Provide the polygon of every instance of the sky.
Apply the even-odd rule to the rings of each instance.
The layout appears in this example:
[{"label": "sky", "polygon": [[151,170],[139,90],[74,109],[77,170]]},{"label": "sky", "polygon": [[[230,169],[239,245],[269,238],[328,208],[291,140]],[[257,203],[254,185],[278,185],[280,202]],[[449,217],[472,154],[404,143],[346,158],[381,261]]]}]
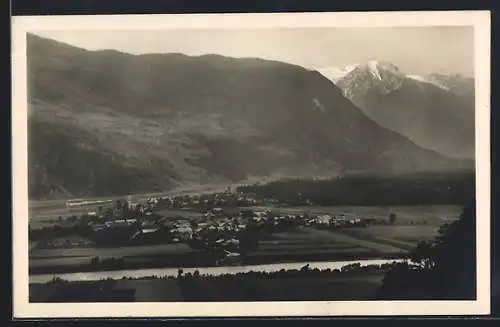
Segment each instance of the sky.
[{"label": "sky", "polygon": [[197,30],[172,30],[144,31],[123,30],[117,31],[52,31],[34,32],[36,34],[90,50],[113,49],[133,54],[148,53],[183,53],[189,55],[198,55],[210,53],[233,57],[255,57],[286,62],[314,69],[333,67],[342,68],[351,64],[359,64],[372,60],[394,63],[401,71],[411,74],[442,73],[456,73],[468,76],[474,76],[474,41],[473,28],[465,26],[445,26],[428,27],[328,28],[249,29],[245,30],[224,29],[216,30],[201,29]]}]

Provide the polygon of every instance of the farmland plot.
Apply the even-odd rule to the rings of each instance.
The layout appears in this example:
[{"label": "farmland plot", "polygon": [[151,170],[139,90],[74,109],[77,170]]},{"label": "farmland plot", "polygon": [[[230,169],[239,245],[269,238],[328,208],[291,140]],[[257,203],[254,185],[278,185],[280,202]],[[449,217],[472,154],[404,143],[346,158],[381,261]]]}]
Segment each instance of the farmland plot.
[{"label": "farmland plot", "polygon": [[57,249],[43,249],[33,250],[30,257],[34,259],[38,258],[61,257],[95,257],[93,256],[108,257],[142,256],[148,256],[164,254],[181,254],[196,251],[194,250],[186,244],[177,243],[175,244],[166,244],[147,246],[131,246],[123,247],[103,248],[89,247],[85,248],[81,247]]},{"label": "farmland plot", "polygon": [[402,248],[381,243],[352,237],[342,233],[325,230],[321,230],[310,227],[300,227],[293,231],[273,234],[266,239],[259,241],[259,255],[276,255],[280,254],[284,255],[291,254],[347,254],[352,253],[353,257],[365,254],[375,253],[384,254],[391,254],[405,252]]},{"label": "farmland plot", "polygon": [[385,242],[390,242],[396,245],[399,244],[414,247],[420,241],[429,241],[434,239],[438,234],[439,226],[427,225],[399,225],[394,226],[371,226],[368,228],[355,228],[347,229],[342,233],[365,240]]}]

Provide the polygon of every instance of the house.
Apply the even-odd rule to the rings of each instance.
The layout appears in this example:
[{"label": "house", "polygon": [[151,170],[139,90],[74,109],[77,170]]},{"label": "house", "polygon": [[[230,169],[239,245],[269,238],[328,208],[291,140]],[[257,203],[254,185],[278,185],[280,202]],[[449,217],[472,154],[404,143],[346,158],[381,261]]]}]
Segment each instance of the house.
[{"label": "house", "polygon": [[228,249],[230,249],[235,250],[239,248],[240,242],[239,240],[232,238],[231,239],[225,240],[222,245]]},{"label": "house", "polygon": [[355,225],[360,223],[361,221],[361,219],[355,216],[350,218],[349,217],[348,223],[352,225]]},{"label": "house", "polygon": [[141,222],[141,226],[144,228],[151,228],[155,226],[156,226],[156,222],[151,220],[145,220]]},{"label": "house", "polygon": [[257,217],[263,218],[267,217],[269,213],[268,212],[264,212],[256,211],[258,212],[254,212],[253,215]]},{"label": "house", "polygon": [[211,213],[215,215],[216,216],[220,216],[224,214],[224,212],[222,208],[213,208],[211,211]]},{"label": "house", "polygon": [[159,231],[159,228],[143,228],[143,229],[139,231],[143,234],[147,234],[154,233]]},{"label": "house", "polygon": [[175,228],[170,231],[173,237],[174,238],[186,241],[192,239],[193,235],[193,231],[191,227],[179,227]]},{"label": "house", "polygon": [[332,217],[329,215],[323,215],[316,217],[315,222],[315,223],[323,225],[327,225],[331,223]]},{"label": "house", "polygon": [[187,220],[181,219],[177,219],[172,223],[172,227],[175,228],[191,228],[191,222]]},{"label": "house", "polygon": [[128,227],[137,222],[137,219],[117,219],[119,220],[115,220],[109,221],[105,223],[106,227],[111,228]]},{"label": "house", "polygon": [[158,199],[153,197],[151,197],[147,199],[147,204],[152,205],[156,205],[158,203]]},{"label": "house", "polygon": [[344,226],[347,222],[347,218],[343,215],[339,215],[341,216],[334,216],[332,219],[332,225],[337,226],[335,227]]}]

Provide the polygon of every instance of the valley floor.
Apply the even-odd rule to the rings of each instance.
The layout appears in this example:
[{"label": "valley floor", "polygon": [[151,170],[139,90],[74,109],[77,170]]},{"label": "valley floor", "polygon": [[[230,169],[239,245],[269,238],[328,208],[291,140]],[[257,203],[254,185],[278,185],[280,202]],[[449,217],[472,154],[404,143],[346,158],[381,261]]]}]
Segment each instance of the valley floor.
[{"label": "valley floor", "polygon": [[[128,301],[151,302],[186,301],[233,301],[364,300],[373,299],[384,275],[379,271],[346,274],[294,276],[266,278],[248,278],[237,275],[229,278],[177,278],[178,269],[212,267],[218,265],[206,250],[196,249],[185,243],[168,243],[164,244],[125,246],[100,246],[89,244],[59,248],[41,248],[34,246],[30,249],[29,259],[30,277],[30,302],[63,302]],[[458,206],[414,206],[410,207],[300,207],[272,208],[281,214],[354,214],[371,218],[387,220],[389,213],[396,213],[398,217],[397,223],[335,229],[323,229],[317,226],[296,226],[279,231],[259,233],[258,246],[244,254],[232,265],[243,268],[248,265],[268,265],[277,264],[286,267],[288,263],[325,262],[400,258],[416,247],[417,241],[433,239],[438,233],[439,228],[445,221],[457,219],[462,208]],[[131,279],[134,275],[133,270],[166,269],[170,267],[172,271],[167,277],[156,279],[147,278]],[[200,213],[175,209],[159,210],[161,216],[181,216],[188,220],[196,220]],[[91,262],[97,257],[113,261],[108,265],[96,265]],[[69,282],[53,282],[53,277],[59,276],[64,279],[65,275],[72,275]],[[46,219],[50,218],[50,208],[44,216],[44,210],[38,209],[39,214]],[[112,274],[112,280],[96,281]],[[222,263],[221,269],[232,269],[223,267],[232,263]],[[72,298],[72,294],[81,294],[79,298]],[[94,275],[94,282],[86,281]]]}]

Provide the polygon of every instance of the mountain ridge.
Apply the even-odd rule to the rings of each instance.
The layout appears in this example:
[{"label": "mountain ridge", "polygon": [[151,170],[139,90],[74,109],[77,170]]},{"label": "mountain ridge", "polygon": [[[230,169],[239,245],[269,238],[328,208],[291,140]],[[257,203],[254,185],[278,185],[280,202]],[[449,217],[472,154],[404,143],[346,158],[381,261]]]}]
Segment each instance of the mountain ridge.
[{"label": "mountain ridge", "polygon": [[369,117],[383,127],[400,133],[424,148],[430,149],[451,157],[470,159],[474,158],[474,79],[455,74],[449,75],[438,74],[420,75],[409,75],[401,72],[398,68],[379,66],[384,78],[374,75],[368,64],[357,66],[335,82],[337,86],[343,90],[344,95],[348,98]]},{"label": "mountain ridge", "polygon": [[[233,182],[260,176],[334,176],[344,171],[386,171],[390,172],[449,169],[470,165],[421,148],[397,133],[383,129],[354,106],[331,81],[319,73],[299,66],[273,61],[233,58],[214,55],[192,57],[175,54],[152,54],[134,55],[113,51],[88,51],[58,42],[49,42],[37,36],[28,35],[29,127],[29,165],[30,197],[38,198],[68,195],[112,195],[117,193],[163,191],[185,184],[202,184]],[[65,151],[53,151],[54,147]]]}]

